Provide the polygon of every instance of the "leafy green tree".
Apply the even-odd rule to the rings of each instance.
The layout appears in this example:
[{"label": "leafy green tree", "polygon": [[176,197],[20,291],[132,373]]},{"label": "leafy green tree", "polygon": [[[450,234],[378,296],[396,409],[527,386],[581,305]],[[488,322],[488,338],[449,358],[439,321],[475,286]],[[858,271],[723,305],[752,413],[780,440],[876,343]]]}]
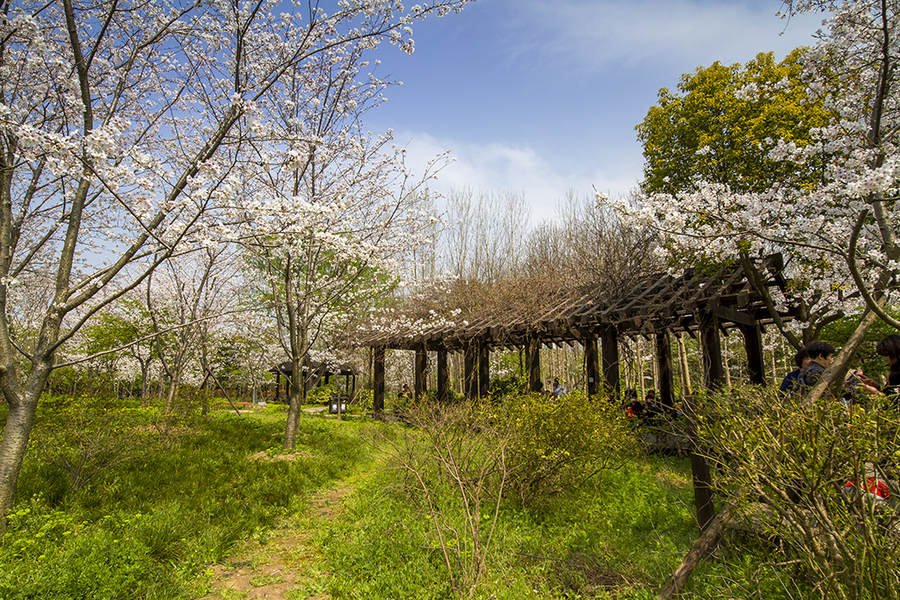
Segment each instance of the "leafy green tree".
[{"label": "leafy green tree", "polygon": [[[676,94],[664,88],[660,90],[658,105],[651,107],[645,119],[637,128],[639,140],[643,143],[646,162],[641,187],[644,195],[668,194],[673,196],[695,193],[703,186],[717,185],[735,194],[761,193],[780,188],[814,191],[824,179],[825,155],[812,153],[806,161],[784,160],[782,154],[787,144],[797,148],[808,148],[820,143],[821,132],[832,116],[826,108],[826,95],[811,99],[803,79],[805,48],[797,48],[778,63],[772,53],[761,53],[746,64],[723,65],[718,62],[683,75]],[[798,349],[821,335],[822,328],[844,315],[829,303],[822,303],[822,293],[811,292],[799,295],[794,316],[805,325],[800,335],[786,327],[779,327],[790,343]],[[711,259],[664,235],[663,243],[669,251],[672,263],[708,264]],[[680,229],[699,229],[719,220],[715,210],[699,210]],[[810,285],[802,277],[792,280],[795,292],[804,292]],[[777,301],[763,284],[756,289],[774,307]],[[742,235],[739,230],[721,231],[721,237]],[[744,268],[753,273],[753,261],[743,260]],[[740,256],[750,258],[745,248]],[[766,278],[757,273],[759,282]],[[769,252],[780,249],[770,246]]]},{"label": "leafy green tree", "polygon": [[811,102],[800,80],[804,48],[793,50],[782,62],[776,62],[772,53],[761,53],[746,64],[723,65],[718,62],[682,76],[676,94],[664,88],[659,91],[658,104],[650,108],[643,122],[636,127],[646,161],[641,189],[645,194],[693,191],[700,181],[726,184],[735,192],[763,191],[777,181],[789,180],[805,187],[813,187],[821,176],[822,164],[810,163],[802,166],[772,159],[768,154],[780,138],[804,147],[813,141],[812,129],[827,124],[827,116],[820,102]]}]

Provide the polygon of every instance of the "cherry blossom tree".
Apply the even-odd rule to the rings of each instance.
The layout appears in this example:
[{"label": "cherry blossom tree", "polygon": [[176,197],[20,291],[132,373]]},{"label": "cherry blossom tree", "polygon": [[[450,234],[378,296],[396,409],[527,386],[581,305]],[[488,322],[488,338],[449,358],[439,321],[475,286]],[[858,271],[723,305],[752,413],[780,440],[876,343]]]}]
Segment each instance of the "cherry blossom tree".
[{"label": "cherry blossom tree", "polygon": [[280,148],[263,147],[245,158],[249,164],[266,164],[264,171],[246,171],[255,177],[245,182],[242,205],[236,210],[244,220],[237,237],[247,250],[249,263],[263,283],[260,288],[275,316],[283,349],[292,364],[290,404],[283,447],[293,448],[303,400],[303,367],[312,351],[329,351],[325,339],[345,327],[350,316],[371,306],[373,300],[387,295],[399,279],[398,260],[424,242],[419,232],[432,217],[421,205],[425,195],[416,192],[433,173],[430,169],[416,177],[404,167],[403,150],[393,145],[389,134],[375,136],[362,129],[362,115],[382,101],[381,91],[386,84],[373,75],[359,76],[369,65],[357,49],[333,48],[288,75],[271,101],[259,108],[268,118],[259,126],[288,153],[286,162]]},{"label": "cherry blossom tree", "polygon": [[[408,13],[394,0],[288,3],[272,0],[159,1],[101,0],[97,2],[6,0],[0,2],[0,280],[0,388],[10,408],[0,448],[0,516],[12,507],[18,475],[40,398],[60,348],[98,311],[141,283],[164,260],[216,236],[235,197],[241,193],[234,169],[242,148],[260,138],[254,111],[290,72],[326,52],[370,50],[383,40],[412,51],[411,21],[460,9],[468,0],[439,0],[415,6]],[[45,287],[47,300],[27,338],[11,326],[10,316],[20,311],[21,288]]]},{"label": "cherry blossom tree", "polygon": [[[769,159],[802,165],[814,161],[822,165],[822,180],[811,186],[788,179],[773,181],[762,191],[739,192],[722,183],[701,182],[696,189],[676,194],[645,195],[638,203],[619,201],[614,204],[628,220],[655,228],[665,237],[669,252],[716,260],[738,260],[748,264],[754,257],[775,251],[787,254],[787,273],[794,283],[792,295],[807,302],[810,310],[824,315],[840,311],[860,314],[859,325],[819,387],[808,396],[816,399],[832,381],[840,382],[867,329],[878,317],[898,328],[900,324],[882,308],[897,295],[900,248],[897,238],[900,210],[896,201],[900,159],[897,151],[900,129],[895,73],[900,55],[900,4],[895,0],[801,0],[788,5],[789,12],[831,10],[826,29],[803,58],[803,79],[811,102],[821,102],[829,117],[826,124],[810,129],[811,144],[776,139],[769,151]],[[741,102],[763,102],[771,91],[755,83],[738,91]],[[770,297],[772,316],[789,305],[789,298]],[[786,335],[799,325],[776,321]]]},{"label": "cherry blossom tree", "polygon": [[150,316],[154,332],[154,346],[165,377],[165,411],[172,411],[177,393],[186,375],[190,373],[201,388],[212,375],[207,358],[210,350],[202,342],[213,339],[214,321],[228,312],[238,310],[236,290],[239,280],[236,276],[237,267],[228,245],[206,246],[202,251],[169,259],[147,279],[146,294],[146,309]]}]

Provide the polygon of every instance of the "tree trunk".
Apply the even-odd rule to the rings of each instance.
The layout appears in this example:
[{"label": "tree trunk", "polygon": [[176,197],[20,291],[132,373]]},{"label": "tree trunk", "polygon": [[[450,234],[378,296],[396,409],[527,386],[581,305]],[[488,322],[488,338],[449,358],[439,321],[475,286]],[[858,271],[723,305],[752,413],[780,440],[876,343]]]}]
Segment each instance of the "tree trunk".
[{"label": "tree trunk", "polygon": [[13,506],[19,473],[27,448],[30,434],[34,424],[39,394],[21,400],[13,400],[7,397],[10,407],[3,433],[3,438],[0,444],[0,532],[5,532],[6,518]]},{"label": "tree trunk", "polygon": [[[878,318],[876,313],[867,309],[863,314],[857,327],[840,351],[832,364],[823,374],[819,382],[812,388],[804,399],[806,405],[812,404],[828,391],[836,398],[841,397],[843,383],[852,361],[863,342],[866,334]],[[881,306],[885,305],[883,297],[879,302]]]},{"label": "tree trunk", "polygon": [[173,374],[170,380],[166,396],[165,412],[168,413],[172,412],[174,405],[174,401],[180,386],[181,370],[177,369]]},{"label": "tree trunk", "polygon": [[140,398],[142,407],[148,406],[150,402],[150,360],[145,361],[139,359],[139,363],[141,367]]},{"label": "tree trunk", "polygon": [[657,600],[668,600],[683,589],[690,575],[701,559],[709,553],[715,546],[719,537],[725,526],[731,520],[732,510],[731,506],[725,506],[709,524],[700,536],[668,583],[659,593]]},{"label": "tree trunk", "polygon": [[299,428],[299,423],[302,410],[303,394],[303,377],[300,357],[292,357],[292,367],[293,371],[290,380],[290,392],[289,407],[283,445],[284,450],[289,450],[295,448],[297,432]]},{"label": "tree trunk", "polygon": [[28,445],[29,438],[35,421],[36,412],[41,393],[45,389],[52,369],[53,353],[41,353],[34,354],[31,372],[24,386],[20,388],[17,376],[18,366],[15,360],[9,360],[9,352],[5,362],[0,369],[0,388],[9,407],[9,411],[0,444],[0,541],[7,525],[7,516],[13,507],[20,470]]}]

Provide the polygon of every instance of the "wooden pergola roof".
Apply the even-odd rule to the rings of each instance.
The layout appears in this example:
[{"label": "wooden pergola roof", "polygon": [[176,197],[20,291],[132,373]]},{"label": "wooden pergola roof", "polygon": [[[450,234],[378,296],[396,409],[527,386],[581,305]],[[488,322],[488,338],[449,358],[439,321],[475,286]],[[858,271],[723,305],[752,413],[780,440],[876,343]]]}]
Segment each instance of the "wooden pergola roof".
[{"label": "wooden pergola roof", "polygon": [[[320,373],[322,376],[347,375],[351,375],[356,376],[356,372],[352,365],[347,364],[337,365],[330,365],[318,361],[306,360],[303,366],[304,373],[312,371]],[[271,373],[285,377],[291,377],[293,372],[293,363],[289,360],[278,364],[269,369]]]},{"label": "wooden pergola roof", "polygon": [[[388,326],[357,330],[354,335],[355,345],[410,350],[424,347],[428,350],[461,351],[474,340],[491,349],[522,347],[535,338],[542,344],[572,344],[596,337],[602,330],[612,328],[622,335],[645,335],[661,331],[685,331],[693,335],[698,326],[697,313],[703,309],[717,316],[721,327],[766,325],[772,321],[765,302],[749,278],[761,275],[763,285],[786,295],[786,281],[782,274],[784,265],[781,255],[772,255],[757,261],[757,273],[747,274],[740,264],[727,264],[708,269],[690,268],[680,274],[660,273],[638,279],[627,289],[610,289],[597,285],[584,289],[558,290],[519,309],[512,306],[496,306],[466,311],[441,319],[436,311],[415,308],[391,317]],[[788,310],[781,316],[790,320],[792,311]]]}]

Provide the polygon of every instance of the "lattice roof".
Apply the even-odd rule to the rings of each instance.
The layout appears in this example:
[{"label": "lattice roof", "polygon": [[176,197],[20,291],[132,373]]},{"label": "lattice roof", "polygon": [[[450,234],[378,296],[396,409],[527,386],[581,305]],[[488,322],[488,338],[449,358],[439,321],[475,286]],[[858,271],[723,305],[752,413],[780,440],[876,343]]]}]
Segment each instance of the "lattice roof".
[{"label": "lattice roof", "polygon": [[[442,317],[440,311],[424,306],[400,313],[384,325],[372,324],[368,330],[361,329],[350,336],[355,345],[399,349],[414,349],[424,344],[427,349],[459,351],[475,339],[489,347],[522,347],[534,336],[544,344],[572,344],[598,335],[604,328],[613,327],[621,335],[643,335],[664,330],[693,332],[697,327],[697,312],[704,308],[718,316],[723,327],[770,323],[771,317],[762,298],[740,264],[729,264],[706,270],[687,269],[679,275],[659,273],[639,279],[628,289],[610,289],[597,285],[581,289],[557,289],[548,294],[519,303],[484,305]],[[782,275],[783,263],[780,254],[759,260],[757,270],[763,276],[762,285],[785,293],[786,282]],[[792,312],[786,311],[782,316],[789,319]]]}]

